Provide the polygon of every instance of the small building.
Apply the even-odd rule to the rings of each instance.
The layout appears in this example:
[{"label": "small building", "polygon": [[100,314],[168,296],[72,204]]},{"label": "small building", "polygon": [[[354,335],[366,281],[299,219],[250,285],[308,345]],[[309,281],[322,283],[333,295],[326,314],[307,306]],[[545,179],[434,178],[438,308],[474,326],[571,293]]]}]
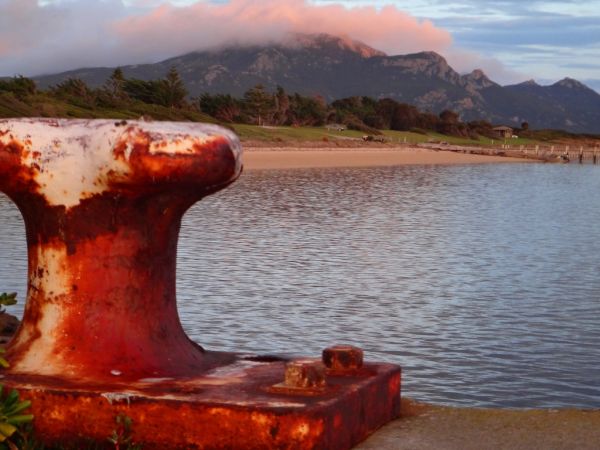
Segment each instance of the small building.
[{"label": "small building", "polygon": [[509,127],[505,126],[497,126],[499,127],[494,127],[493,130],[494,134],[499,138],[511,138],[513,135],[513,129]]}]

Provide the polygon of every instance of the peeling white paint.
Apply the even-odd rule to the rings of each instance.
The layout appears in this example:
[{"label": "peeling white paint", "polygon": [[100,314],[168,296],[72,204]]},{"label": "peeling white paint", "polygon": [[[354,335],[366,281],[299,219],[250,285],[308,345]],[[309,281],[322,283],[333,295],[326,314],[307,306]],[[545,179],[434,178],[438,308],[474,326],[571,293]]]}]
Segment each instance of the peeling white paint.
[{"label": "peeling white paint", "polygon": [[66,279],[66,270],[69,265],[67,261],[67,250],[64,244],[57,248],[57,246],[48,247],[40,245],[36,248],[37,254],[37,270],[31,273],[29,283],[31,289],[45,293],[45,298],[50,298],[60,296],[70,292],[70,280]]},{"label": "peeling white paint", "polygon": [[[61,308],[57,305],[46,301],[40,309],[40,319],[37,324],[38,329],[40,332],[40,337],[32,341],[28,350],[20,360],[10,368],[16,372],[33,373],[41,375],[55,375],[58,373],[65,373],[66,369],[58,354],[55,350],[55,345],[54,332],[61,317]],[[27,332],[19,334],[14,345],[18,346],[20,341],[25,341],[32,336],[31,330]]]},{"label": "peeling white paint", "polygon": [[116,403],[126,402],[128,406],[129,406],[132,399],[137,396],[136,394],[127,392],[108,392],[106,393],[102,393],[101,396],[106,399],[108,403],[112,405]]},{"label": "peeling white paint", "polygon": [[[49,247],[37,246],[37,270],[30,274],[29,290],[35,292],[35,297],[42,295],[45,301],[37,305],[39,309],[39,319],[35,324],[39,337],[31,341],[29,350],[25,353],[23,358],[13,365],[13,369],[17,371],[37,373],[44,375],[52,375],[66,370],[60,360],[59,352],[55,347],[56,333],[63,314],[62,304],[57,300],[69,293],[70,285],[68,275],[65,271],[67,258],[66,246],[56,246]],[[24,322],[22,331],[17,335],[15,345],[18,346],[20,342],[29,342],[34,335],[30,322]]]},{"label": "peeling white paint", "polygon": [[149,384],[156,383],[160,383],[172,381],[175,379],[173,378],[167,377],[164,377],[160,378],[144,378],[137,380],[141,383],[151,383]]},{"label": "peeling white paint", "polygon": [[229,379],[234,378],[244,378],[247,369],[261,365],[263,363],[252,361],[241,360],[234,363],[216,368],[204,374],[204,378],[225,378]]},{"label": "peeling white paint", "polygon": [[[241,167],[241,147],[237,136],[229,130],[214,125],[183,122],[157,122],[137,121],[117,122],[113,120],[28,119],[0,120],[0,142],[6,145],[17,139],[24,147],[27,153],[20,162],[25,166],[34,168],[34,176],[40,190],[50,205],[69,208],[78,205],[82,199],[108,190],[109,181],[124,179],[130,174],[129,160],[134,144],[143,136],[148,140],[150,154],[163,155],[174,155],[189,154],[196,144],[201,145],[222,136],[229,141],[233,153],[237,161],[235,175],[239,174]],[[125,144],[123,159],[115,157],[114,150],[121,143]]]}]

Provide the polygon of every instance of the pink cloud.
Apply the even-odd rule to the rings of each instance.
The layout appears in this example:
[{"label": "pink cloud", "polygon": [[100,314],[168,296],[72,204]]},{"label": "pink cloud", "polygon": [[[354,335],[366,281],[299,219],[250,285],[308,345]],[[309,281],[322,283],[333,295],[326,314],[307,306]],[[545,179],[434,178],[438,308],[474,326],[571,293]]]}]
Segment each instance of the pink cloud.
[{"label": "pink cloud", "polygon": [[75,0],[40,3],[36,0],[0,0],[0,76],[19,74],[35,75],[91,66],[113,66],[154,62],[195,50],[203,50],[232,43],[251,44],[279,41],[291,32],[310,33],[326,33],[351,37],[390,54],[397,54],[430,50],[443,52],[451,46],[451,35],[428,21],[420,21],[392,5],[380,9],[366,6],[349,8],[339,4],[317,5],[304,0],[232,0],[222,3],[199,1],[188,6],[175,7],[168,2],[155,7],[156,0],[139,0],[133,3],[122,0],[105,0],[98,2]]},{"label": "pink cloud", "polygon": [[120,20],[114,26],[115,32],[124,45],[139,49],[144,54],[151,50],[165,55],[209,48],[227,43],[235,42],[248,44],[281,40],[288,32],[317,33],[327,33],[335,35],[347,35],[364,42],[378,49],[394,54],[428,50],[443,51],[451,45],[451,35],[446,31],[438,28],[428,21],[420,21],[391,5],[378,10],[373,7],[363,7],[347,8],[341,5],[313,5],[304,0],[232,0],[223,4],[200,2],[187,7],[161,6],[145,14]]}]

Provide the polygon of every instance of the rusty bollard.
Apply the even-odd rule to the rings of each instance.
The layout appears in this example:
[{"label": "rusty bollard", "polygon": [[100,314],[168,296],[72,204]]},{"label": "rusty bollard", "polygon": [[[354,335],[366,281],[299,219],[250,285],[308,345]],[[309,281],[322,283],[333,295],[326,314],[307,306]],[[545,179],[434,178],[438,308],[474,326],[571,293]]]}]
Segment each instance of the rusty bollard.
[{"label": "rusty bollard", "polygon": [[241,170],[239,141],[233,134],[211,125],[134,121],[21,119],[0,121],[0,189],[14,201],[22,212],[26,227],[29,262],[28,296],[22,325],[7,351],[12,373],[30,373],[87,380],[128,379],[185,375],[209,368],[218,362],[204,356],[203,350],[189,340],[181,327],[176,308],[175,291],[176,246],[181,218],[185,211],[199,199],[226,186],[237,178]]},{"label": "rusty bollard", "polygon": [[185,211],[198,200],[232,183],[242,172],[239,138],[226,129],[206,124],[100,120],[20,119],[0,121],[0,189],[16,203],[24,217],[28,250],[28,292],[22,324],[5,352],[12,366],[1,375],[4,387],[19,389],[25,399],[31,399],[35,433],[46,443],[81,449],[91,439],[104,444],[115,431],[115,418],[127,416],[132,424],[128,440],[143,445],[143,449],[249,449],[282,448],[347,450],[400,413],[401,367],[384,363],[363,363],[361,350],[347,345],[326,349],[321,360],[206,351],[187,337],[180,324],[175,300],[175,270],[177,241],[181,219]]}]

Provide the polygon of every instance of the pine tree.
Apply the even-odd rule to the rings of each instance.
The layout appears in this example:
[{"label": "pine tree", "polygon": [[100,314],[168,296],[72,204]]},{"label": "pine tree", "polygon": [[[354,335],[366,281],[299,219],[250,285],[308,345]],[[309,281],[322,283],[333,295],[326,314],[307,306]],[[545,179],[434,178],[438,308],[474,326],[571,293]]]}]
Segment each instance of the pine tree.
[{"label": "pine tree", "polygon": [[188,93],[184,83],[175,67],[172,66],[163,82],[165,90],[164,106],[181,108],[185,103],[185,99]]},{"label": "pine tree", "polygon": [[244,105],[246,108],[247,112],[254,120],[256,124],[260,126],[269,121],[269,117],[273,112],[274,101],[273,96],[268,93],[262,84],[259,84],[244,93]]},{"label": "pine tree", "polygon": [[111,75],[104,85],[104,89],[113,99],[122,100],[129,98],[126,92],[125,93],[124,87],[126,80],[124,76],[123,72],[121,68],[116,68]]}]

